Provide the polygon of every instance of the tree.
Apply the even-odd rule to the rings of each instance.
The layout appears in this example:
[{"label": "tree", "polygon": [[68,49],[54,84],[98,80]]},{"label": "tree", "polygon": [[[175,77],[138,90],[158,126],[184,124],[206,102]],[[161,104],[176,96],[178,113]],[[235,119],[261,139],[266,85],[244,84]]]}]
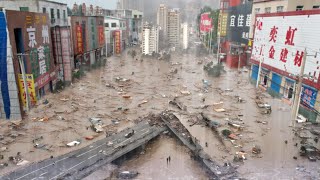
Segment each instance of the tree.
[{"label": "tree", "polygon": [[[204,12],[208,12],[210,13],[209,16],[212,20],[213,18],[213,22],[212,24],[214,28],[213,30],[211,39],[208,41],[211,41],[212,44],[215,44],[217,40],[218,20],[219,22],[219,10],[214,10],[207,6],[204,6],[200,11],[200,12],[197,17],[197,25],[199,33],[200,31],[200,26],[201,18],[201,14],[206,13]],[[207,40],[210,37],[209,34],[207,34],[205,39]]]}]

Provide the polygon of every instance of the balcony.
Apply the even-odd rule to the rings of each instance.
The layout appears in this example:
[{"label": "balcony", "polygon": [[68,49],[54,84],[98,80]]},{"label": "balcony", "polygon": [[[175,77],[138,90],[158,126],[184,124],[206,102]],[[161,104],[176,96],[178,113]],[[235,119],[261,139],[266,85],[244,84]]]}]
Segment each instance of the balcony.
[{"label": "balcony", "polygon": [[50,23],[51,27],[58,26],[68,26],[68,19],[50,19]]}]

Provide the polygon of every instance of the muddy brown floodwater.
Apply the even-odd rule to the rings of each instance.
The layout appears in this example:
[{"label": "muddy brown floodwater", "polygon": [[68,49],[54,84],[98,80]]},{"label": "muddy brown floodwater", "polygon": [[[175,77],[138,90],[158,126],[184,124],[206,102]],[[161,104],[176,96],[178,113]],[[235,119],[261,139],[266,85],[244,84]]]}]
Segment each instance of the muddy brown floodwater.
[{"label": "muddy brown floodwater", "polygon": [[[157,180],[164,179],[187,180],[200,180],[209,179],[205,171],[201,168],[199,163],[194,160],[190,157],[190,150],[184,146],[175,139],[167,136],[162,136],[154,141],[150,142],[145,148],[144,153],[137,154],[125,162],[119,167],[119,171],[138,171],[139,175],[134,179],[139,179],[143,180],[150,179]],[[109,178],[110,172],[106,170],[112,166],[107,165],[100,168],[107,171],[98,170],[98,171],[85,178],[86,180],[95,179],[100,179]],[[170,155],[171,161],[168,165],[166,160]],[[115,172],[112,179],[116,179]]]}]

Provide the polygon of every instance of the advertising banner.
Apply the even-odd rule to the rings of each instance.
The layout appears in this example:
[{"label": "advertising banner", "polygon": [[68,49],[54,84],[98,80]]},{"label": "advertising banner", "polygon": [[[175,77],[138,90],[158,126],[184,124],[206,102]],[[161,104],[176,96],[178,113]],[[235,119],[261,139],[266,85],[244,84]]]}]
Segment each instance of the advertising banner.
[{"label": "advertising banner", "polygon": [[259,61],[259,60],[263,59],[263,63],[288,74],[297,75],[300,73],[305,48],[307,49],[309,54],[306,58],[306,63],[304,71],[304,74],[312,78],[308,79],[317,84],[320,72],[320,56],[315,52],[319,50],[320,44],[320,31],[315,30],[314,28],[316,24],[320,24],[320,14],[304,15],[300,14],[294,15],[291,12],[290,16],[286,16],[286,12],[282,15],[263,17],[257,16],[256,21],[252,53],[252,59]]},{"label": "advertising banner", "polygon": [[[32,106],[36,104],[37,100],[35,90],[35,86],[33,76],[32,74],[26,74],[26,80],[28,88],[28,92],[30,100],[30,102]],[[22,74],[19,74],[19,89],[21,97],[22,103],[23,101],[23,106],[26,107],[26,96]]]},{"label": "advertising banner", "polygon": [[103,26],[99,26],[98,29],[99,44],[101,46],[103,46],[105,43],[104,31],[104,27]]},{"label": "advertising banner", "polygon": [[202,13],[204,14],[201,14],[200,31],[203,32],[210,32],[212,28],[212,19],[208,16],[211,14],[207,13]]},{"label": "advertising banner", "polygon": [[303,85],[302,89],[301,98],[301,104],[305,105],[305,106],[310,108],[314,108],[316,102],[317,96],[318,91],[315,89],[308,86]]},{"label": "advertising banner", "polygon": [[227,29],[227,36],[229,41],[233,42],[237,42],[243,44],[248,44],[249,33],[251,24],[252,3],[252,1],[244,0],[240,1],[240,0],[231,3],[229,9],[229,13]]},{"label": "advertising banner", "polygon": [[116,54],[120,54],[121,52],[121,42],[120,31],[118,30],[116,31],[114,31],[115,45],[115,52]]},{"label": "advertising banner", "polygon": [[219,16],[219,21],[218,32],[219,32],[221,37],[223,37],[227,35],[227,27],[228,17],[228,13],[224,13],[220,11]]},{"label": "advertising banner", "polygon": [[77,42],[76,46],[78,54],[79,53],[83,53],[84,51],[83,44],[82,29],[81,25],[76,25],[76,38]]}]

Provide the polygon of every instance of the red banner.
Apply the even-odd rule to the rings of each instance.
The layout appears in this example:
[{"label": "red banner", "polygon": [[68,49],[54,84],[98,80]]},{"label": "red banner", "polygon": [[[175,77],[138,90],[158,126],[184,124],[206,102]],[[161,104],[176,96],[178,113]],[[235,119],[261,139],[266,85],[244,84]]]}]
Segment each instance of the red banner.
[{"label": "red banner", "polygon": [[98,31],[99,35],[98,33],[99,41],[99,45],[102,46],[105,44],[104,29],[104,27],[103,26],[99,26],[98,29]]},{"label": "red banner", "polygon": [[205,14],[201,14],[200,30],[202,32],[210,32],[212,28],[212,20],[209,16],[209,13],[203,13]]},{"label": "red banner", "polygon": [[121,46],[120,31],[118,30],[116,31],[114,31],[115,45],[115,52],[116,54],[120,54],[121,52]]},{"label": "red banner", "polygon": [[76,44],[76,48],[78,53],[83,53],[84,51],[83,44],[82,31],[82,27],[80,25],[76,25],[76,39],[77,43]]}]

